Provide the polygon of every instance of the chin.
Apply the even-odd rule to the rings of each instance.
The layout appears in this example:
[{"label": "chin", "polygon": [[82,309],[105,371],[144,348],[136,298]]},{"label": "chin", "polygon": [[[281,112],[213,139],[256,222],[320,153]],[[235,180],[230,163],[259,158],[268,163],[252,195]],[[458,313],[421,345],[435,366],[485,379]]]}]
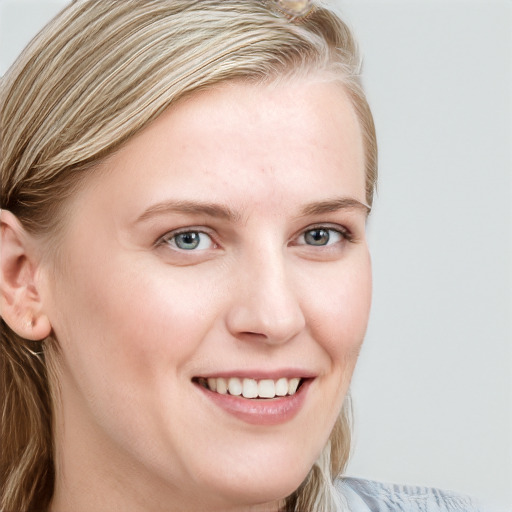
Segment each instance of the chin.
[{"label": "chin", "polygon": [[247,474],[247,467],[238,471],[227,467],[220,467],[217,476],[221,478],[207,483],[212,495],[225,496],[225,502],[233,506],[252,506],[280,502],[297,490],[308,475],[312,465],[306,464],[299,464],[296,459],[290,461],[285,469],[281,462],[269,462],[259,469],[254,469],[251,474]]}]

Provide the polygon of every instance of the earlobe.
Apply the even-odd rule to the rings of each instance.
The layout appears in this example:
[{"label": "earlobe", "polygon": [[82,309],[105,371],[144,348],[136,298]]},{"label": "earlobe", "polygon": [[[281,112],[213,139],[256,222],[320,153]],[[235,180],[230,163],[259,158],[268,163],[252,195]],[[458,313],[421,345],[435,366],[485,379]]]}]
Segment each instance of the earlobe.
[{"label": "earlobe", "polygon": [[23,338],[33,340],[41,340],[47,337],[51,332],[51,324],[42,307],[41,298],[36,281],[36,275],[38,262],[30,243],[31,238],[16,217],[10,212],[6,210],[1,210],[0,215],[1,234],[0,257],[0,308],[1,316],[10,328]]}]

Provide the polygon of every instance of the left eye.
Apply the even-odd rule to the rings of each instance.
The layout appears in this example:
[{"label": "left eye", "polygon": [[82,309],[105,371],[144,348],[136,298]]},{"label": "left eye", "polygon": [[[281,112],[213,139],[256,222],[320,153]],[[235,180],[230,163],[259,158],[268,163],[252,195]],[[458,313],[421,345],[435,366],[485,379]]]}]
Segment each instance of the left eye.
[{"label": "left eye", "polygon": [[188,251],[209,249],[213,247],[214,243],[210,236],[205,233],[197,231],[186,231],[188,232],[183,232],[164,238],[164,241],[171,246],[178,249]]},{"label": "left eye", "polygon": [[302,244],[314,246],[325,246],[334,244],[343,240],[344,236],[341,232],[333,229],[319,227],[305,231],[300,237],[299,242],[302,246]]}]

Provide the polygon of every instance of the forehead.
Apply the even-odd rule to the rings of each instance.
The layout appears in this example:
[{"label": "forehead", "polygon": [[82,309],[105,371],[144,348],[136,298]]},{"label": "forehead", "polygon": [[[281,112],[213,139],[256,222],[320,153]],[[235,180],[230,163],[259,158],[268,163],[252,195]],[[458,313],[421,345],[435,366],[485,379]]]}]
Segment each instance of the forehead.
[{"label": "forehead", "polygon": [[[348,155],[348,148],[343,148],[347,142],[355,143],[351,149],[362,151],[362,141],[358,118],[343,85],[338,81],[306,76],[266,84],[229,81],[215,87],[192,95],[170,108],[162,117],[173,117],[175,122],[185,129],[175,134],[179,136],[189,134],[192,130],[198,134],[203,133],[205,137],[203,142],[211,139],[212,132],[217,136],[230,134],[237,143],[246,142],[246,149],[252,146],[256,152],[255,141],[267,139],[275,140],[275,132],[280,130],[279,145],[285,144],[290,149],[314,142],[316,148],[333,142]],[[239,131],[240,125],[244,125],[244,131]]]},{"label": "forehead", "polygon": [[263,197],[289,195],[295,190],[303,196],[314,194],[320,188],[324,197],[330,187],[338,187],[337,195],[348,193],[364,203],[365,197],[364,156],[360,126],[353,107],[342,85],[333,81],[306,79],[296,79],[266,85],[231,82],[194,94],[171,107],[151,124],[130,140],[101,166],[109,170],[99,181],[113,190],[122,185],[123,189],[133,188],[139,199],[149,201],[164,200],[166,195],[178,193],[207,201],[224,194],[219,200],[243,200],[267,187]]}]

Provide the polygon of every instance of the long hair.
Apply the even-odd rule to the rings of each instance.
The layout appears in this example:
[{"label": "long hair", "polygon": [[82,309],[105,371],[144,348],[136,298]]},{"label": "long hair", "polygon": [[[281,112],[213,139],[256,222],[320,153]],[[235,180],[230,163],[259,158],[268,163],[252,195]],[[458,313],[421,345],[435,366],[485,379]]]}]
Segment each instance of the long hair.
[{"label": "long hair", "polygon": [[[345,23],[329,9],[318,5],[303,17],[287,17],[273,0],[75,0],[36,36],[0,82],[0,166],[2,193],[1,207],[14,213],[28,232],[50,238],[58,233],[65,217],[66,201],[97,164],[164,112],[172,104],[190,94],[228,80],[242,80],[262,84],[295,75],[315,73],[330,75],[344,86],[360,122],[365,149],[366,199],[371,206],[377,175],[377,152],[374,124],[360,81],[360,60],[353,37]],[[46,511],[52,498],[54,479],[52,436],[52,405],[57,399],[57,378],[52,371],[52,353],[58,350],[58,340],[51,337],[38,344],[21,338],[2,321],[0,352],[0,405],[1,409],[0,508],[3,512]],[[350,407],[347,399],[323,453],[299,489],[286,499],[285,510],[333,510],[337,502],[333,482],[346,466],[350,449]]]}]

